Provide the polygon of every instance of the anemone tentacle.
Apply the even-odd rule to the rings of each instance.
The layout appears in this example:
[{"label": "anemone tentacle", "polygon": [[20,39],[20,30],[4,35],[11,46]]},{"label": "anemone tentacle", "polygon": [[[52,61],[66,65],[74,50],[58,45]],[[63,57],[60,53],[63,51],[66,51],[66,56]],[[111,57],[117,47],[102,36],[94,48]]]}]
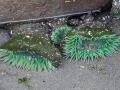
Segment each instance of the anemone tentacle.
[{"label": "anemone tentacle", "polygon": [[67,26],[62,26],[64,27],[57,28],[52,34],[51,39],[54,43],[55,44],[60,44],[61,41],[65,35],[70,29],[71,31],[71,28]]},{"label": "anemone tentacle", "polygon": [[66,39],[65,37],[61,44],[61,45],[63,49],[63,53],[68,59],[68,57],[72,60],[83,60],[87,61],[92,60],[95,58],[100,58],[98,57],[105,58],[105,56],[113,55],[111,54],[115,52],[116,52],[117,49],[120,44],[120,37],[115,35],[115,34],[107,30],[99,29],[96,30],[96,31],[93,29],[89,29],[81,28],[81,29],[69,31],[66,35]]},{"label": "anemone tentacle", "polygon": [[56,69],[59,65],[61,57],[60,53],[59,52],[54,46],[54,45],[51,44],[46,36],[42,36],[41,34],[37,35],[39,34],[28,34],[26,35],[22,34],[18,34],[20,35],[17,35],[13,37],[7,42],[0,47],[0,57],[3,58],[3,62],[4,62],[12,66],[19,67],[17,68],[22,68],[27,70],[40,71],[44,70],[45,71],[52,71]]},{"label": "anemone tentacle", "polygon": [[[31,55],[29,52],[30,55],[28,56],[31,57],[30,60],[26,55],[22,56],[6,49],[0,49],[0,59],[1,57],[3,61],[12,66],[18,67],[23,69],[36,71],[40,71],[44,70],[47,71],[51,71],[57,69],[51,64],[52,63],[44,58],[40,58],[42,57],[38,58],[32,58]],[[23,52],[18,52],[21,53]]]}]

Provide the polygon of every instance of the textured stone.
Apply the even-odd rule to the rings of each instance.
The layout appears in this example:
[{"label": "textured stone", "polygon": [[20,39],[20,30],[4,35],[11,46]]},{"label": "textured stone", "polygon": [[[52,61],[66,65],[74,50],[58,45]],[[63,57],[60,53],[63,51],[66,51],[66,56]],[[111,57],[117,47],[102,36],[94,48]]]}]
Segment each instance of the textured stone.
[{"label": "textured stone", "polygon": [[111,10],[111,16],[112,26],[112,30],[115,34],[120,35],[120,1],[118,0],[113,0],[113,2]]},{"label": "textured stone", "polygon": [[69,14],[84,12],[88,11],[97,10],[101,8],[102,7],[104,7],[111,3],[112,0],[0,0],[0,22],[5,22],[12,21],[23,20],[39,18],[55,16]]}]

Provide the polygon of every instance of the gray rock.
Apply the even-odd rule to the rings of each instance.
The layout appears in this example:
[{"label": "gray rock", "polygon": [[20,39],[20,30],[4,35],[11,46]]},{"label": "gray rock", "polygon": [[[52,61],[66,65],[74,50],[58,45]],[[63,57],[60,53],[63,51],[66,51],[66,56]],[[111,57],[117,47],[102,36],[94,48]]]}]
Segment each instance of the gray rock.
[{"label": "gray rock", "polygon": [[0,47],[2,45],[10,39],[10,37],[9,33],[5,30],[4,29],[0,29]]},{"label": "gray rock", "polygon": [[5,0],[7,1],[1,0],[0,3],[0,12],[1,10],[0,17],[0,22],[5,22],[24,20],[40,18],[56,16],[60,15],[71,14],[85,12],[90,11],[97,10],[103,7],[106,7],[103,9],[106,9],[109,5],[110,3],[111,5],[112,0],[15,0],[13,3],[13,0]]}]

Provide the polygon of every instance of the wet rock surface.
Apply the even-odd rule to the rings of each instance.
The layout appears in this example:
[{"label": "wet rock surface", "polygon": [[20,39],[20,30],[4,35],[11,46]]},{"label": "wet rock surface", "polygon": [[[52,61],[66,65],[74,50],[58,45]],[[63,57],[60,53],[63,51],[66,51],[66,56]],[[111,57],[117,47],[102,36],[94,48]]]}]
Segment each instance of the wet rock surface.
[{"label": "wet rock surface", "polygon": [[120,35],[120,1],[118,0],[113,0],[113,4],[111,10],[111,17],[112,27],[112,31],[118,35]]},{"label": "wet rock surface", "polygon": [[[38,32],[42,34],[43,35],[51,36],[50,34],[57,28],[62,26],[66,26],[67,25],[72,27],[73,28],[87,27],[96,28],[94,27],[99,28],[106,28],[111,30],[112,21],[111,23],[110,18],[110,12],[109,10],[104,12],[103,12],[93,15],[88,15],[87,18],[81,19],[84,15],[85,14],[80,15],[76,17],[76,16],[71,17],[67,16],[69,17],[65,16],[67,17],[55,18],[49,19],[46,21],[42,21],[42,20],[38,22],[22,23],[23,22],[19,23],[12,23],[6,24],[6,26],[4,27],[8,28],[11,35],[12,36],[14,36],[21,33],[23,34],[30,33],[36,33]],[[92,20],[90,19],[93,18]],[[86,14],[85,15],[86,17]],[[88,20],[89,19],[91,20]]]},{"label": "wet rock surface", "polygon": [[54,16],[67,14],[74,13],[78,13],[90,11],[97,10],[103,7],[107,8],[110,4],[111,4],[112,0],[13,0],[15,1],[11,0],[1,0],[0,3],[0,22],[12,21],[21,20],[32,19],[36,18],[40,18]]},{"label": "wet rock surface", "polygon": [[0,46],[7,42],[10,38],[10,34],[4,29],[0,29]]}]

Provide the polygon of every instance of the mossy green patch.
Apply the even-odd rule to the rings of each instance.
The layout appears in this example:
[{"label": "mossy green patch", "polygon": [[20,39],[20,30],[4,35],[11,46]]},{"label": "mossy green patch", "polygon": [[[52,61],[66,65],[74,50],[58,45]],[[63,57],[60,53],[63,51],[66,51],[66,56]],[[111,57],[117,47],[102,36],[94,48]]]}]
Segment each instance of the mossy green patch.
[{"label": "mossy green patch", "polygon": [[29,82],[29,79],[25,77],[23,78],[18,78],[18,84],[23,84],[21,83],[26,84],[24,85],[28,87],[29,90],[30,88],[30,86],[28,82]]},{"label": "mossy green patch", "polygon": [[54,70],[59,65],[61,57],[59,51],[53,46],[55,45],[52,45],[46,37],[40,37],[42,36],[28,34],[26,35],[21,34],[16,36],[15,36],[11,38],[8,42],[1,46],[0,52],[0,56],[3,56],[4,61],[13,66],[20,67],[28,70],[41,71],[43,70],[48,71]]}]

